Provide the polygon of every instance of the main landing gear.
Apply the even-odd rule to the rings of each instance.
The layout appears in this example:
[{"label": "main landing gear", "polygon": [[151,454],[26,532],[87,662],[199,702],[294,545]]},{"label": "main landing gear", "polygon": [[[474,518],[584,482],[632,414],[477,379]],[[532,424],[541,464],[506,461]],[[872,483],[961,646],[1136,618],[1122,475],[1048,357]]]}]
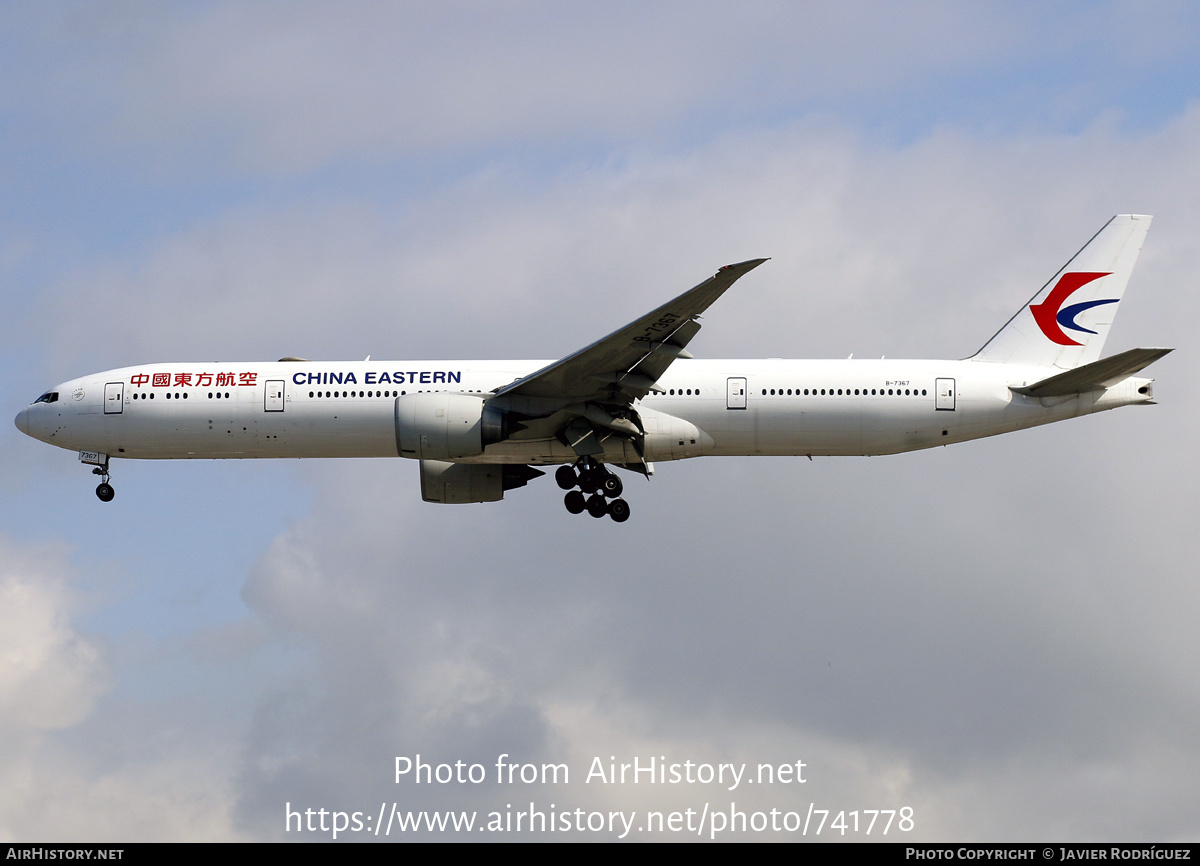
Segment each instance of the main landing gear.
[{"label": "main landing gear", "polygon": [[600,518],[607,514],[617,523],[626,521],[630,514],[629,504],[619,497],[623,489],[623,484],[620,478],[599,463],[587,457],[578,462],[579,470],[570,465],[560,466],[554,475],[560,488],[570,491],[564,496],[564,503],[569,513],[578,514],[586,511],[591,517]]}]

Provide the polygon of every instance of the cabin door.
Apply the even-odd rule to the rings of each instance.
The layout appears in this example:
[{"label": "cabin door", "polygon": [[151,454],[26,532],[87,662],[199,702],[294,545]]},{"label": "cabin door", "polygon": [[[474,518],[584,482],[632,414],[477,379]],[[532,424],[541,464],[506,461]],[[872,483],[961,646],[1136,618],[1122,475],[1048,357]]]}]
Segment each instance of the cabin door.
[{"label": "cabin door", "polygon": [[104,393],[104,414],[120,414],[123,410],[123,383],[117,382],[115,383],[106,383]]},{"label": "cabin door", "polygon": [[284,412],[284,380],[269,380],[266,382],[265,401],[265,411],[270,412]]},{"label": "cabin door", "polygon": [[727,409],[747,409],[747,380],[743,377],[732,377],[727,379]]},{"label": "cabin door", "polygon": [[954,411],[956,406],[955,381],[953,378],[938,378],[935,382],[935,408],[940,411],[944,410],[949,411]]}]

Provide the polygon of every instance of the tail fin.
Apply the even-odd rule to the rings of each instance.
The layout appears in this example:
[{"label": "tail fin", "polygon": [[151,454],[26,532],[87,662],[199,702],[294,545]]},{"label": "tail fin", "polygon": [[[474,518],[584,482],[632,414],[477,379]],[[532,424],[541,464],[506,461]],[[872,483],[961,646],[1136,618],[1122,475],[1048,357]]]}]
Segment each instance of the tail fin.
[{"label": "tail fin", "polygon": [[1024,306],[970,360],[1074,369],[1098,359],[1151,222],[1151,216],[1126,214],[1115,216]]}]

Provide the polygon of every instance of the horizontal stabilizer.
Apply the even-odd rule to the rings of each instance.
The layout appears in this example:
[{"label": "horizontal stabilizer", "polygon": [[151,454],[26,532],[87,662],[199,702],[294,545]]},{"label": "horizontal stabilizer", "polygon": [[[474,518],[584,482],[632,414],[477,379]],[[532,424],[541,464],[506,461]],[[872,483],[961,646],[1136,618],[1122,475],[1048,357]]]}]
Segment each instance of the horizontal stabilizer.
[{"label": "horizontal stabilizer", "polygon": [[1140,348],[1130,350],[1105,359],[1099,360],[1045,379],[1029,386],[1020,387],[1010,386],[1013,392],[1034,397],[1048,397],[1072,395],[1107,388],[1140,371],[1173,350],[1161,348]]}]

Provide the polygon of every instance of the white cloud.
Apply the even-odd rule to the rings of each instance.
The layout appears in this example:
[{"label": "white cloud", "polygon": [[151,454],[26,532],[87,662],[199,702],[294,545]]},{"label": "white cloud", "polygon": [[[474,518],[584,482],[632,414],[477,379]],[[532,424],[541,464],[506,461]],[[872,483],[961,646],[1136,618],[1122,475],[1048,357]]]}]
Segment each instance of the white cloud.
[{"label": "white cloud", "polygon": [[76,632],[69,622],[71,599],[63,581],[64,564],[60,556],[45,547],[38,551],[0,538],[0,739],[21,738],[76,724],[89,713],[97,696],[107,688],[107,672],[99,645]]},{"label": "white cloud", "polygon": [[[138,219],[119,229],[141,238],[36,286],[35,312],[21,321],[59,377],[141,361],[208,358],[564,355],[735,259],[775,256],[713,308],[692,348],[705,356],[962,356],[974,350],[1113,212],[1149,211],[1158,217],[1109,346],[1181,345],[1155,368],[1162,404],[923,454],[860,461],[708,460],[661,466],[653,482],[630,482],[633,519],[623,526],[567,516],[548,478],[511,493],[504,505],[441,507],[420,503],[415,467],[399,461],[305,463],[296,470],[314,499],[300,520],[268,522],[251,554],[211,575],[214,585],[243,585],[249,619],[209,625],[175,586],[179,558],[206,555],[172,532],[126,544],[147,492],[125,483],[117,507],[72,521],[70,532],[90,551],[117,533],[122,567],[142,569],[136,592],[170,597],[183,638],[143,635],[144,606],[113,600],[116,661],[72,625],[66,565],[19,541],[0,550],[9,641],[0,670],[4,734],[24,744],[8,761],[4,834],[17,838],[284,838],[284,804],[350,809],[392,800],[417,808],[494,808],[505,790],[396,787],[390,773],[397,753],[492,764],[499,753],[585,769],[592,755],[651,754],[753,762],[805,758],[813,777],[802,798],[854,809],[914,806],[921,838],[1191,838],[1199,756],[1191,731],[1198,690],[1193,596],[1196,397],[1184,349],[1199,324],[1189,292],[1197,253],[1195,107],[1159,128],[1130,132],[1114,110],[1073,131],[981,132],[947,118],[887,145],[851,116],[813,117],[778,95],[795,85],[803,98],[916,93],[959,64],[978,77],[1058,39],[1062,26],[1015,50],[1010,7],[922,7],[909,18],[753,6],[730,32],[656,6],[652,26],[630,26],[634,13],[572,9],[530,28],[540,6],[486,7],[460,29],[424,19],[432,7],[382,5],[344,19],[320,6],[281,16],[273,5],[90,11],[61,42],[87,49],[46,81],[96,105],[63,149],[104,127],[121,159],[153,152],[131,197],[179,194],[168,229]],[[250,464],[209,483],[198,470],[177,494],[212,503],[211,538],[260,491],[264,468]],[[697,795],[573,787],[533,795],[611,808],[684,807]],[[264,189],[220,190],[230,160]],[[436,155],[438,173],[411,184],[421,150]],[[342,160],[351,187],[307,170]],[[170,467],[125,468],[145,486]],[[488,155],[451,168],[440,159],[472,149]],[[255,509],[290,513],[291,503],[255,499]],[[753,792],[745,801],[767,809],[776,792]]]},{"label": "white cloud", "polygon": [[[885,102],[915,91],[950,97],[966,78],[1011,77],[1028,65],[1052,69],[1089,109],[1106,96],[1075,84],[1075,65],[1109,83],[1100,57],[1123,50],[1127,63],[1146,65],[1180,54],[1178,33],[1190,23],[1183,9],[1131,14],[1120,3],[1092,10],[1087,18],[1063,9],[1049,15],[1012,4],[904,4],[844,3],[826,7],[752,2],[733,11],[723,3],[595,4],[421,4],[359,3],[350,12],[317,3],[261,3],[189,7],[101,7],[25,14],[13,28],[35,38],[39,51],[15,69],[11,94],[51,128],[62,129],[63,118],[86,119],[88,147],[140,152],[142,171],[184,171],[190,162],[220,173],[232,167],[261,175],[294,174],[339,161],[375,163],[403,154],[439,156],[494,148],[562,146],[580,140],[610,143],[667,136],[707,136],[732,121],[797,116],[812,107],[860,102],[886,114]],[[1159,45],[1157,55],[1133,46]]]},{"label": "white cloud", "polygon": [[[113,697],[114,663],[112,651],[73,623],[86,597],[75,587],[81,580],[61,552],[62,542],[32,545],[0,537],[0,744],[0,838],[16,842],[129,840],[238,839],[232,825],[232,759],[229,741],[219,742],[209,732],[181,740],[153,726],[164,721],[158,708]],[[176,717],[169,722],[176,736],[186,727]]]}]

